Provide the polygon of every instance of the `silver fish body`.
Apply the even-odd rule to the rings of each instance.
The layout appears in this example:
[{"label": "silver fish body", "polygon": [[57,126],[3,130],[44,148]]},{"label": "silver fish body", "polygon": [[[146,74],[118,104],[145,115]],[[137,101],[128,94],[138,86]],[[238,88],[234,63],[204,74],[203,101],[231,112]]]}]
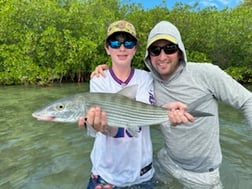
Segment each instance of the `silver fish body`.
[{"label": "silver fish body", "polygon": [[[93,106],[99,106],[102,110],[106,112],[108,120],[108,125],[116,127],[135,128],[138,126],[156,125],[165,122],[169,121],[167,108],[160,107],[133,100],[136,95],[137,85],[132,86],[126,87],[117,93],[85,93],[77,94],[67,97],[58,100],[36,111],[31,115],[39,120],[62,122],[77,122],[80,116],[85,115],[88,109]],[[211,116],[212,114],[192,110],[191,109],[189,113],[195,116]],[[204,100],[210,97],[204,97],[190,105],[195,109],[195,107],[201,104]]]},{"label": "silver fish body", "polygon": [[160,107],[151,105],[134,100],[120,94],[116,93],[115,94],[109,93],[81,93],[58,100],[41,109],[34,112],[32,116],[40,120],[52,121],[61,122],[77,122],[80,116],[83,116],[90,107],[95,106],[99,106],[102,110],[106,112],[108,120],[108,125],[119,127],[133,127],[147,125],[153,125],[162,123],[168,121],[168,116],[167,109]]}]

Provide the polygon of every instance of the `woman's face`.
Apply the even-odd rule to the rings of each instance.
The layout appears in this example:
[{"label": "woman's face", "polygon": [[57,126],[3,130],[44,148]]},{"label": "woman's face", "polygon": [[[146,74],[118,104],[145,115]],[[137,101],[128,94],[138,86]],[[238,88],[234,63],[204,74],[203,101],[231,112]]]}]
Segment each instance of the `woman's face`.
[{"label": "woman's face", "polygon": [[106,47],[105,47],[107,54],[111,56],[112,63],[115,64],[126,65],[130,65],[133,58],[135,54],[137,48],[136,41],[131,39],[125,39],[127,38],[123,35],[118,35],[113,38],[108,40]]}]

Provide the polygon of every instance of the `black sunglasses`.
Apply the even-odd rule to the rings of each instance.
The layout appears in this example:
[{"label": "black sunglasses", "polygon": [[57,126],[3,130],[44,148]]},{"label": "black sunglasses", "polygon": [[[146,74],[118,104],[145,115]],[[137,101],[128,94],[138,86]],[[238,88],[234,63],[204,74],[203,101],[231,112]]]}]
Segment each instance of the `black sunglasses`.
[{"label": "black sunglasses", "polygon": [[166,45],[161,47],[159,46],[150,46],[148,50],[151,56],[159,56],[160,54],[162,49],[164,50],[165,54],[170,55],[168,54],[172,54],[178,51],[178,49],[179,49],[177,44],[168,44]]},{"label": "black sunglasses", "polygon": [[121,48],[119,47],[123,44],[126,49],[132,49],[136,44],[136,42],[132,40],[128,41],[124,41],[122,42],[118,40],[111,40],[109,41],[108,42],[109,46],[112,48],[116,49]]}]

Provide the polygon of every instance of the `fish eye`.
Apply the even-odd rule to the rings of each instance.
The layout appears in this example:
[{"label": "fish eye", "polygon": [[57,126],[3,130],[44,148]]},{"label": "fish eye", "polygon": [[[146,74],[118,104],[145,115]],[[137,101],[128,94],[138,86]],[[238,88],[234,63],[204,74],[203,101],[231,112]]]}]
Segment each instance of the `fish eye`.
[{"label": "fish eye", "polygon": [[57,110],[60,111],[64,109],[64,105],[62,104],[58,104],[56,107]]}]

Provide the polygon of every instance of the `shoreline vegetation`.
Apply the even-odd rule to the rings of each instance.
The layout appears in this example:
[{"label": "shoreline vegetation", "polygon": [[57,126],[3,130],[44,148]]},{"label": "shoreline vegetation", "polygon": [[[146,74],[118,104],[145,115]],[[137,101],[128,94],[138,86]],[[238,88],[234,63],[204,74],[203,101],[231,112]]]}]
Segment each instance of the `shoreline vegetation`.
[{"label": "shoreline vegetation", "polygon": [[140,4],[128,3],[121,4],[119,0],[39,0],[35,1],[19,0],[8,0],[0,2],[0,22],[1,26],[0,33],[0,85],[36,85],[47,86],[55,83],[70,82],[85,82],[89,81],[89,73],[98,65],[104,63],[110,64],[109,60],[104,50],[104,39],[106,34],[105,30],[110,23],[116,20],[122,19],[127,20],[135,25],[140,43],[139,49],[133,61],[133,67],[141,69],[145,69],[143,61],[148,32],[159,20],[168,20],[175,24],[181,32],[187,51],[188,60],[192,62],[208,62],[218,65],[240,83],[252,85],[252,47],[251,43],[252,39],[252,0],[246,0],[238,6],[232,9],[217,10],[215,7],[211,7],[200,9],[197,4],[190,6],[186,4],[177,3],[173,9],[168,9],[165,5],[166,1],[154,8],[145,10]]}]

